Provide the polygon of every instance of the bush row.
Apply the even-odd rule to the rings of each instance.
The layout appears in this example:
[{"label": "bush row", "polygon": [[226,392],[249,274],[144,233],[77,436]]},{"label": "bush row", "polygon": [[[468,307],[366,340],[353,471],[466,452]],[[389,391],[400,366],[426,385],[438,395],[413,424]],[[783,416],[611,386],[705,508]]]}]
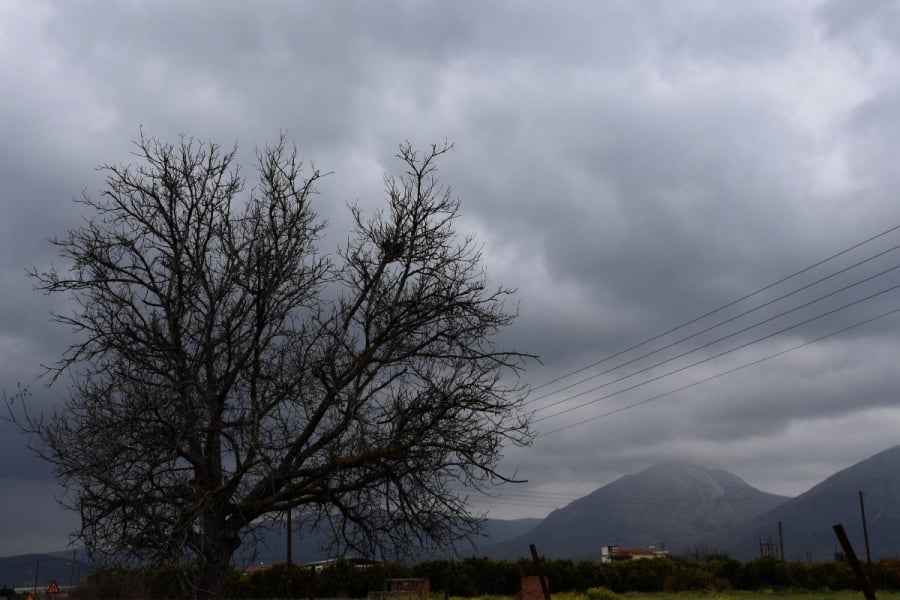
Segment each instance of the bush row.
[{"label": "bush row", "polygon": [[[606,563],[593,561],[543,560],[543,567],[553,592],[584,592],[599,588],[619,593],[700,590],[708,591],[778,589],[832,590],[859,589],[849,564],[843,561],[810,564],[763,557],[744,563],[722,556],[714,556],[702,561],[677,558]],[[439,560],[408,566],[398,563],[382,563],[363,568],[340,562],[317,571],[294,565],[290,571],[291,595],[296,598],[318,597],[347,598],[365,597],[369,591],[384,589],[385,580],[393,578],[428,578],[432,592],[456,596],[513,595],[518,591],[522,577],[535,574],[532,560],[505,561],[474,557],[456,561]],[[78,599],[99,598],[128,600],[134,598],[183,598],[192,595],[184,582],[189,580],[190,570],[182,567],[149,567],[137,569],[112,568],[97,572],[75,590],[72,597]],[[242,598],[274,598],[287,596],[288,570],[284,564],[247,575],[235,571],[232,580],[232,596]],[[880,560],[867,568],[870,579],[878,589],[900,590],[900,559]]]}]

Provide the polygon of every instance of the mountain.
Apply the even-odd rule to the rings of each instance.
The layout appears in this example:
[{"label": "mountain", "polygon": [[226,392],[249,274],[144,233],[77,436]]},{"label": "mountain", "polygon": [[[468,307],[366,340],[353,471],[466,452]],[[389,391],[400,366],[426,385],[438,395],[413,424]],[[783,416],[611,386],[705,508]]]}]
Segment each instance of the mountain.
[{"label": "mountain", "polygon": [[473,545],[475,548],[473,554],[480,554],[483,547],[501,543],[514,539],[526,533],[531,530],[541,522],[541,519],[533,518],[528,518],[524,519],[505,520],[497,519],[487,519],[480,536],[473,540]]},{"label": "mountain", "polygon": [[634,475],[625,476],[552,513],[525,535],[505,542],[482,547],[481,551],[488,556],[498,558],[514,558],[527,555],[532,542],[543,555],[576,559],[599,558],[602,546],[609,544],[624,546],[655,546],[669,548],[675,553],[681,553],[690,546],[706,544],[715,532],[766,512],[784,502],[788,498],[759,491],[734,475],[722,470],[703,468],[680,462],[663,462]]},{"label": "mountain", "polygon": [[744,560],[759,554],[759,541],[770,537],[778,544],[778,522],[782,524],[785,558],[805,560],[809,557],[817,561],[832,559],[839,547],[832,526],[838,523],[843,524],[857,556],[862,560],[866,558],[859,498],[859,491],[863,494],[872,558],[900,555],[900,445],[875,455],[833,475],[803,494],[718,536],[715,545],[736,558]]},{"label": "mountain", "polygon": [[[860,559],[866,558],[860,515],[859,492],[863,491],[872,558],[900,556],[900,445],[873,456],[835,474],[794,499],[759,491],[728,471],[704,468],[681,462],[665,462],[617,480],[551,513],[545,519],[487,520],[482,536],[475,539],[470,552],[464,547],[458,550],[463,556],[472,554],[498,558],[516,558],[529,555],[529,545],[534,543],[541,554],[555,558],[598,558],[603,545],[665,547],[678,556],[691,548],[717,550],[744,561],[759,555],[760,541],[771,538],[778,547],[778,524],[782,526],[785,559],[831,560],[838,547],[832,526],[842,522]],[[28,555],[0,558],[0,585],[27,585],[33,582],[39,559],[39,580],[54,578],[63,583],[72,576],[71,551],[52,554]],[[236,553],[235,562],[240,567],[254,562],[277,563],[286,559],[286,542],[283,524],[277,523],[262,535],[262,542],[254,556],[247,545]],[[294,561],[300,563],[330,558],[332,554],[323,551],[325,535],[304,532],[302,539],[296,532],[292,544]],[[76,563],[76,578],[88,568]]]},{"label": "mountain", "polygon": [[50,553],[28,554],[0,557],[0,587],[6,586],[13,587],[29,587],[37,584],[38,590],[45,590],[51,581],[57,581],[59,585],[67,585],[71,582],[76,582],[85,578],[93,571],[93,567],[81,559],[71,550]]},{"label": "mountain", "polygon": [[[236,565],[242,567],[247,565],[260,563],[273,564],[285,561],[287,556],[285,531],[282,522],[275,522],[270,528],[258,532],[259,538],[256,544],[246,543],[236,552],[234,560]],[[488,519],[484,522],[480,535],[471,540],[471,544],[461,544],[456,553],[463,556],[481,554],[484,546],[503,542],[523,534],[541,522],[539,518],[510,520]],[[318,561],[333,557],[335,553],[328,549],[329,538],[324,532],[305,529],[300,535],[295,530],[292,540],[292,560],[296,563],[305,563]],[[423,555],[411,559],[426,560],[435,556]]]},{"label": "mountain", "polygon": [[[26,554],[0,557],[0,588],[7,586],[20,588],[33,586],[37,577],[37,588],[42,591],[53,580],[64,586],[84,579],[96,569],[83,559],[84,551],[65,550],[57,552]],[[247,544],[236,552],[234,561],[237,566],[243,567],[256,563],[273,564],[286,561],[286,540],[283,524],[277,523],[272,527],[260,533],[261,538],[255,548]],[[472,546],[463,546],[459,551],[462,556],[478,553],[478,546],[482,544],[501,542],[521,534],[538,524],[541,519],[527,519],[509,520],[487,519],[480,536],[473,540]],[[327,546],[327,537],[322,533],[304,531],[302,537],[295,532],[292,542],[292,560],[300,564],[330,558],[334,555],[322,549]]]}]

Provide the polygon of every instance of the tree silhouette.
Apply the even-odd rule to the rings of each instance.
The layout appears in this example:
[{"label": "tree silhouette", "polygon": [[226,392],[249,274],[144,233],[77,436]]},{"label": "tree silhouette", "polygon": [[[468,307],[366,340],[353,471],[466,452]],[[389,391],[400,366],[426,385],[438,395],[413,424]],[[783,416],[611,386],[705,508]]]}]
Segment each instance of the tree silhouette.
[{"label": "tree silhouette", "polygon": [[102,194],[78,199],[90,213],[84,225],[53,241],[68,267],[31,273],[41,291],[73,297],[73,310],[53,317],[74,331],[76,340],[50,370],[53,379],[66,372],[72,379],[65,404],[50,414],[17,416],[38,454],[52,463],[66,491],[64,502],[82,516],[80,540],[96,553],[196,566],[196,595],[223,597],[232,553],[266,515],[293,509],[330,531],[343,547],[369,555],[406,546],[453,543],[473,533],[481,520],[468,506],[466,494],[509,479],[497,469],[504,444],[528,444],[531,435],[520,392],[503,379],[521,368],[525,355],[495,348],[493,336],[512,321],[511,290],[489,287],[474,239],[455,234],[459,203],[436,178],[436,162],[451,146],[434,146],[420,156],[406,143],[398,151],[404,174],[386,178],[387,208],[371,215],[351,206],[355,226],[346,245],[331,257],[318,251],[323,225],[311,206],[322,173],[314,169],[306,177],[295,148],[283,140],[257,152],[258,182],[249,192],[235,162],[235,151],[187,138],[170,145],[142,135],[136,144],[136,165],[103,165],[107,177]]}]

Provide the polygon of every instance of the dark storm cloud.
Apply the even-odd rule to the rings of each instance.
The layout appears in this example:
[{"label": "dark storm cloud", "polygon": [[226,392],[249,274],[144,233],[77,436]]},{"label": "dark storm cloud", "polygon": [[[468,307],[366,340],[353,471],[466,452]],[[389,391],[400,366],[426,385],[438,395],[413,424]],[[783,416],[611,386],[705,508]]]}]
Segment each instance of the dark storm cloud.
[{"label": "dark storm cloud", "polygon": [[[900,206],[894,201],[899,113],[895,2],[739,2],[434,3],[396,2],[272,2],[257,7],[236,2],[162,3],[30,3],[0,7],[0,72],[4,79],[0,156],[0,281],[5,293],[0,322],[0,391],[31,384],[36,408],[57,405],[65,396],[65,381],[48,390],[33,378],[69,344],[68,333],[48,323],[49,309],[65,310],[65,299],[46,299],[32,291],[24,269],[49,266],[55,256],[46,239],[79,224],[81,208],[70,198],[101,189],[98,163],[132,161],[130,144],[141,132],[172,142],[181,133],[238,147],[245,174],[252,180],[253,150],[285,131],[304,157],[334,174],[323,181],[315,203],[332,227],[323,247],[331,252],[346,236],[348,201],[372,210],[384,200],[382,173],[397,169],[396,145],[406,138],[418,146],[449,139],[457,148],[440,163],[442,176],[464,203],[460,230],[477,233],[492,282],[517,288],[520,316],[501,341],[543,359],[530,365],[522,380],[535,386],[647,339],[900,223]],[[900,318],[887,318],[770,361],[602,418],[592,419],[778,352],[900,306],[900,294],[895,291],[654,382],[538,423],[539,432],[576,425],[538,438],[532,448],[510,449],[506,467],[531,481],[523,490],[551,505],[669,456],[719,464],[766,490],[790,492],[896,442],[898,376],[892,364]],[[740,329],[898,263],[893,254],[571,390],[552,394],[557,385],[535,391],[531,409],[557,402],[564,409],[705,358],[900,282],[895,272],[598,391],[567,401],[568,396]],[[633,358],[896,245],[896,235],[866,246],[705,321],[626,355]],[[0,477],[45,482],[49,468],[32,460],[19,435],[4,424]],[[581,374],[594,375],[613,365],[605,363]],[[0,540],[0,554],[16,545]]]}]

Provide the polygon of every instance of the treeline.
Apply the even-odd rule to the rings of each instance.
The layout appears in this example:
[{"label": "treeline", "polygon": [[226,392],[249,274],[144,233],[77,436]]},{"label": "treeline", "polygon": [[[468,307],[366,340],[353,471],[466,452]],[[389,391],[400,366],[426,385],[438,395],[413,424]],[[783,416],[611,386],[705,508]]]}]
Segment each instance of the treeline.
[{"label": "treeline", "polygon": [[[600,563],[590,560],[580,561],[543,559],[543,567],[553,592],[582,592],[604,588],[617,593],[704,590],[712,591],[777,589],[830,590],[859,589],[849,564],[843,561],[810,564],[763,557],[745,563],[723,556],[713,556],[702,561],[678,558]],[[437,560],[409,566],[398,563],[382,563],[360,568],[349,563],[337,563],[317,571],[294,565],[290,571],[290,590],[293,597],[361,598],[371,591],[384,589],[385,580],[395,578],[428,578],[432,593],[460,596],[475,596],[484,594],[513,595],[518,591],[522,577],[536,574],[532,560],[504,561],[473,557],[461,560]],[[95,598],[129,600],[139,598],[187,598],[193,595],[186,582],[191,580],[189,571],[184,568],[148,567],[137,569],[112,568],[96,572],[73,591],[72,598],[84,600]],[[277,598],[286,596],[289,582],[287,566],[282,564],[249,575],[234,571],[230,582],[231,596],[238,598]],[[888,559],[867,566],[869,577],[876,589],[900,590],[900,559]]]}]

